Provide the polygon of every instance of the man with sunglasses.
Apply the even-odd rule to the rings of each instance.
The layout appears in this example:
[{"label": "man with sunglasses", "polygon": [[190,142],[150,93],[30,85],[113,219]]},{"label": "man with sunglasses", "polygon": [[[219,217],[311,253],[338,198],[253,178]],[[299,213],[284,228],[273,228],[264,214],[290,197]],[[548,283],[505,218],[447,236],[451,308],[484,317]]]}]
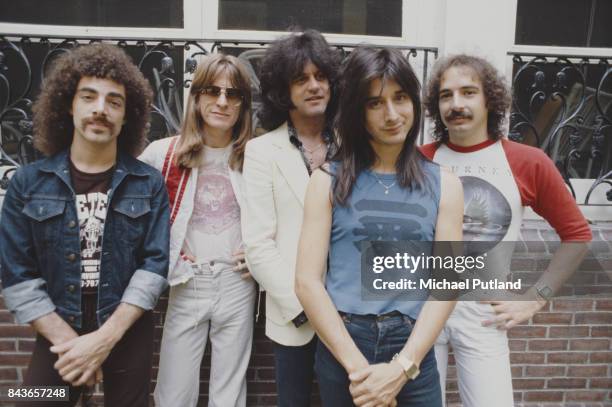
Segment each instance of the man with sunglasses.
[{"label": "man with sunglasses", "polygon": [[300,34],[294,34],[278,40],[270,46],[262,62],[260,75],[263,106],[259,114],[263,127],[272,131],[249,142],[245,152],[244,174],[246,186],[246,215],[243,227],[249,269],[266,293],[266,335],[272,340],[275,357],[276,379],[279,406],[309,406],[312,387],[314,356],[316,342],[314,333],[293,290],[297,247],[301,226],[305,193],[310,174],[334,153],[334,138],[330,126],[335,110],[335,89],[339,59],[321,34],[313,29]]},{"label": "man with sunglasses", "polygon": [[244,261],[241,217],[244,213],[242,166],[245,145],[252,135],[250,81],[246,70],[238,58],[218,53],[201,58],[195,71],[186,105],[184,118],[180,135],[157,140],[148,147],[140,158],[162,172],[170,196],[171,210],[170,266],[168,279],[171,286],[161,345],[159,369],[154,396],[156,407],[195,407],[199,400],[201,361],[209,337],[211,345],[211,362],[208,395],[209,406],[240,407],[246,405],[246,371],[250,357],[253,325],[255,286]]}]

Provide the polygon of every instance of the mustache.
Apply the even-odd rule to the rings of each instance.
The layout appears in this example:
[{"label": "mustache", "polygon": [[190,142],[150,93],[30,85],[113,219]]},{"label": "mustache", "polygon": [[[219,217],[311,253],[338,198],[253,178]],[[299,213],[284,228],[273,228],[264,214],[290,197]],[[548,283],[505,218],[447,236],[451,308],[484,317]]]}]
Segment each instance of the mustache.
[{"label": "mustache", "polygon": [[96,117],[92,118],[86,118],[82,120],[82,128],[84,128],[88,125],[92,125],[91,124],[104,126],[112,130],[114,129],[114,125],[110,122],[104,117]]},{"label": "mustache", "polygon": [[470,119],[473,117],[472,116],[469,112],[460,110],[451,110],[445,117],[445,119],[450,120],[452,120],[460,118]]}]

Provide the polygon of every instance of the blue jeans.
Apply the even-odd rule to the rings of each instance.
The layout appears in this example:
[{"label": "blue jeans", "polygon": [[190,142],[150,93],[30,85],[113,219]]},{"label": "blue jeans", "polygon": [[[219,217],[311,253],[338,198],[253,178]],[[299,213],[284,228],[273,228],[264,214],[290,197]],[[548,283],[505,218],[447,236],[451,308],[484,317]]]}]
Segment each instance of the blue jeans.
[{"label": "blue jeans", "polygon": [[[367,315],[343,314],[342,318],[349,333],[358,348],[370,364],[389,362],[395,354],[401,351],[412,331],[415,321],[407,316],[397,313],[381,316]],[[354,406],[349,390],[349,383],[348,374],[323,343],[319,342],[316,353],[315,368],[319,383],[319,388],[323,405],[332,407]],[[407,407],[442,407],[441,392],[434,351],[431,349],[420,364],[420,373],[415,380],[408,381],[397,395],[398,406]]]},{"label": "blue jeans", "polygon": [[315,335],[310,342],[302,346],[286,346],[273,342],[273,349],[275,357],[276,382],[277,392],[277,407],[309,407],[311,404],[311,397],[314,374],[314,359],[318,341]]}]

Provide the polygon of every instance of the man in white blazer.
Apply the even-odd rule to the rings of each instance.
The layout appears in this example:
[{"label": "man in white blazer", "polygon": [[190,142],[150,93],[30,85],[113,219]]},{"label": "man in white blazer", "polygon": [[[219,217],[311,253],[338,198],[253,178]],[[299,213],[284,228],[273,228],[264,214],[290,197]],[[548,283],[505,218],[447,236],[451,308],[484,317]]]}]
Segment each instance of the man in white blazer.
[{"label": "man in white blazer", "polygon": [[335,112],[334,93],[340,58],[318,31],[308,30],[301,34],[295,34],[279,39],[270,46],[262,62],[260,76],[262,96],[262,108],[258,115],[265,129],[274,130],[248,142],[246,148],[243,174],[246,186],[246,215],[243,222],[243,234],[250,271],[266,294],[266,335],[273,341],[275,358],[278,406],[310,406],[316,337],[294,292],[294,277],[297,248],[302,222],[304,198],[310,173],[332,156],[336,146],[330,124]]}]

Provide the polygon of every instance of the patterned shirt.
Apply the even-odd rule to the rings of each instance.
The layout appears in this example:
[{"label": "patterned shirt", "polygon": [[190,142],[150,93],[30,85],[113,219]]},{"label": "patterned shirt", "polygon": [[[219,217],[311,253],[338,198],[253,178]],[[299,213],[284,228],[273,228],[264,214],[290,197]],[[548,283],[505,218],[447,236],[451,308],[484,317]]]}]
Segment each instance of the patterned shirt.
[{"label": "patterned shirt", "polygon": [[[309,175],[311,175],[313,170],[310,165],[310,163],[305,154],[305,150],[302,143],[298,137],[297,131],[290,120],[288,120],[288,130],[291,143],[299,150]],[[325,162],[330,161],[335,154],[337,150],[337,145],[333,136],[333,132],[326,126],[324,129],[322,134],[324,143],[325,143],[327,150],[325,157]]]}]

